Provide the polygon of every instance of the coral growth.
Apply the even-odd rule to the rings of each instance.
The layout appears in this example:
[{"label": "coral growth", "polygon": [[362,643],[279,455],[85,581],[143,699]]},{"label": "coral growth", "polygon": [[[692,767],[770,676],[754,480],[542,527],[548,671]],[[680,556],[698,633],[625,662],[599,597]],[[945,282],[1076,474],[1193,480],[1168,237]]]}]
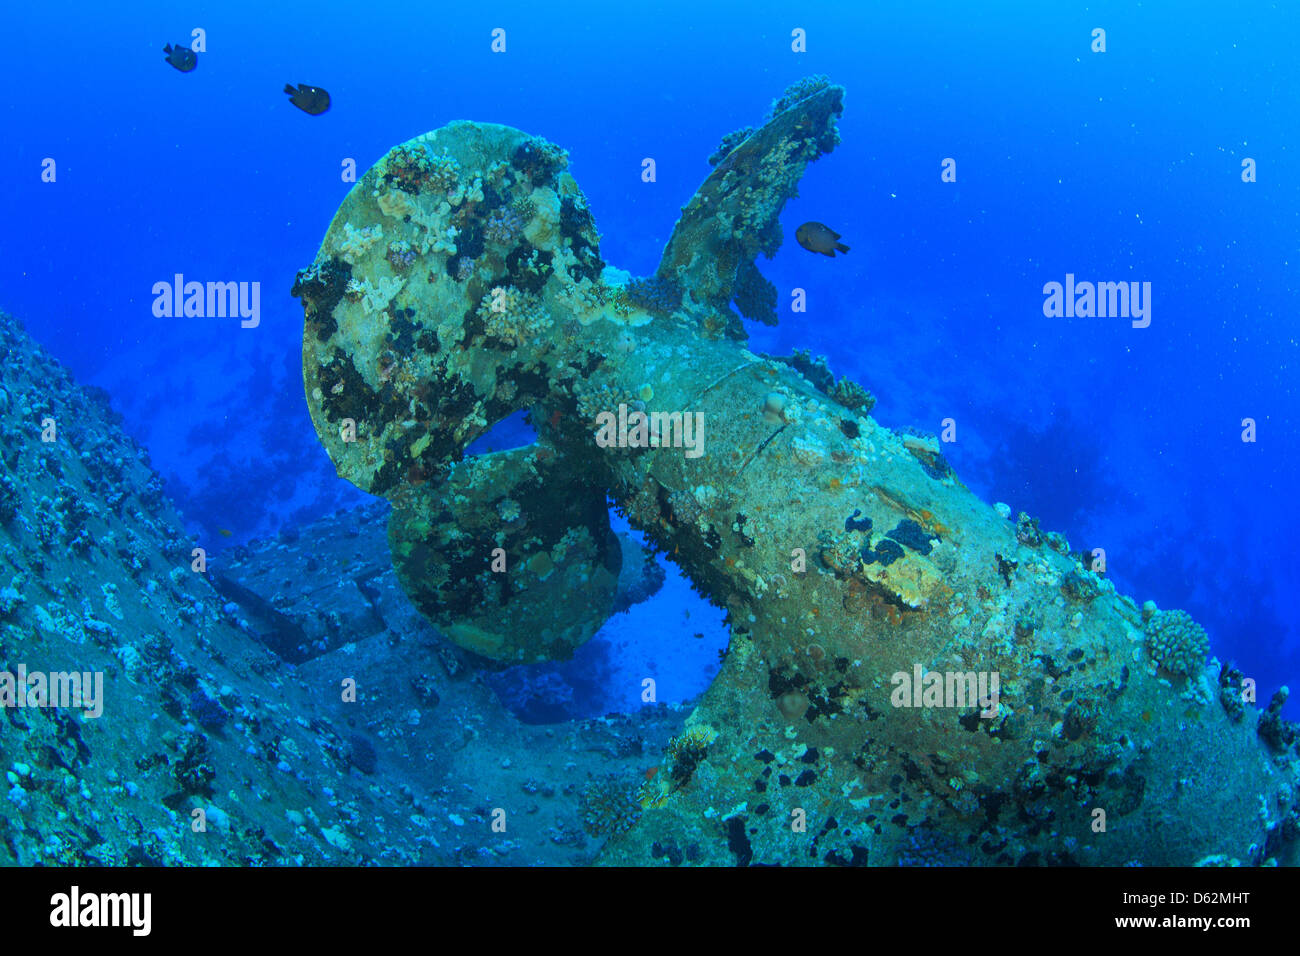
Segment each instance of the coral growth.
[{"label": "coral growth", "polygon": [[705,757],[711,744],[715,741],[718,735],[717,731],[708,725],[698,724],[689,728],[670,742],[667,752],[671,763],[670,776],[679,787],[690,780],[699,764]]},{"label": "coral growth", "polygon": [[341,258],[350,265],[355,266],[368,253],[369,249],[383,238],[383,228],[377,224],[357,229],[347,222],[344,226],[344,238],[338,246],[338,251]]},{"label": "coral growth", "polygon": [[551,327],[552,321],[549,313],[538,298],[514,288],[498,286],[489,291],[482,299],[477,314],[483,320],[487,334],[509,345],[518,345],[539,337]]},{"label": "coral growth", "polygon": [[473,277],[477,264],[475,259],[467,257],[460,257],[457,262],[455,276],[457,280],[461,282],[467,282]]},{"label": "coral growth", "polygon": [[641,809],[637,799],[620,776],[610,775],[587,784],[582,792],[579,805],[584,828],[590,836],[604,837],[624,832],[632,826],[641,815]]},{"label": "coral growth", "polygon": [[835,402],[853,411],[863,414],[870,414],[876,403],[876,399],[871,393],[857,383],[850,380],[845,376],[841,376],[829,394]]},{"label": "coral growth", "polygon": [[513,246],[519,239],[529,218],[512,205],[493,210],[484,228],[483,234],[486,242],[506,248]]},{"label": "coral growth", "polygon": [[802,78],[786,88],[780,96],[772,102],[768,117],[774,117],[800,101],[830,86],[830,81],[828,76],[821,74]]},{"label": "coral growth", "polygon": [[657,277],[637,278],[628,283],[624,290],[624,297],[628,304],[643,311],[661,314],[670,314],[680,307],[682,300],[682,290],[679,284],[670,278],[663,278]]},{"label": "coral growth", "polygon": [[876,404],[876,398],[860,385],[842,375],[837,382],[824,355],[813,356],[808,349],[794,349],[790,356],[776,356],[764,354],[764,358],[783,363],[800,372],[814,387],[840,405],[851,410],[865,415],[870,413]]},{"label": "coral growth", "polygon": [[737,308],[743,316],[770,326],[777,325],[776,305],[777,301],[777,294],[775,286],[761,274],[753,262],[748,262],[739,267],[733,291],[733,300]]},{"label": "coral growth", "polygon": [[384,183],[414,196],[424,188],[444,193],[456,188],[460,171],[458,163],[448,156],[431,156],[423,146],[402,145],[394,149],[385,157],[382,176]]},{"label": "coral growth", "polygon": [[418,257],[417,254],[405,240],[400,240],[389,243],[386,258],[394,272],[405,273]]},{"label": "coral growth", "polygon": [[904,519],[892,530],[888,532],[887,537],[923,555],[930,554],[932,547],[930,543],[931,535],[924,531],[916,522],[909,519]]},{"label": "coral growth", "polygon": [[556,145],[540,137],[533,137],[520,144],[511,157],[511,165],[534,185],[540,185],[552,179],[567,166],[568,160],[567,152]]},{"label": "coral growth", "polygon": [[1156,611],[1149,620],[1146,627],[1148,650],[1153,660],[1163,669],[1173,674],[1188,676],[1195,674],[1204,666],[1209,649],[1208,637],[1202,627],[1183,610]]},{"label": "coral growth", "polygon": [[15,482],[6,474],[0,474],[0,525],[8,525],[16,515],[21,501]]},{"label": "coral growth", "polygon": [[714,153],[709,157],[708,161],[711,166],[716,166],[720,162],[755,131],[753,127],[744,127],[727,134],[721,141]]},{"label": "coral growth", "polygon": [[697,724],[688,728],[670,742],[667,749],[668,767],[667,772],[654,772],[647,777],[638,794],[638,801],[643,809],[654,809],[664,806],[671,795],[686,785],[694,775],[699,765],[706,757],[709,749],[718,736],[718,732],[706,724]]}]

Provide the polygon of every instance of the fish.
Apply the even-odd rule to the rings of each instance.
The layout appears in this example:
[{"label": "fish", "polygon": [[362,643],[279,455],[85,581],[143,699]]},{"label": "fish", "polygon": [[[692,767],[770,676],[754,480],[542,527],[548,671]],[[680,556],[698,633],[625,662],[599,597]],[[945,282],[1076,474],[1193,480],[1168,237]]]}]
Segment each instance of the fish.
[{"label": "fish", "polygon": [[331,102],[329,93],[322,88],[300,83],[295,87],[291,84],[286,84],[283,91],[289,95],[292,104],[310,115],[318,115],[328,110]]},{"label": "fish", "polygon": [[185,46],[168,44],[164,46],[165,61],[181,72],[191,72],[197,67],[197,54],[191,49]]},{"label": "fish", "polygon": [[837,241],[841,238],[840,234],[820,222],[810,221],[799,226],[796,232],[796,240],[804,248],[811,252],[819,253],[834,258],[836,252],[847,253],[851,248]]},{"label": "fish", "polygon": [[218,528],[217,530],[219,534],[223,537],[230,538],[233,534],[233,532],[227,529],[223,528]]}]

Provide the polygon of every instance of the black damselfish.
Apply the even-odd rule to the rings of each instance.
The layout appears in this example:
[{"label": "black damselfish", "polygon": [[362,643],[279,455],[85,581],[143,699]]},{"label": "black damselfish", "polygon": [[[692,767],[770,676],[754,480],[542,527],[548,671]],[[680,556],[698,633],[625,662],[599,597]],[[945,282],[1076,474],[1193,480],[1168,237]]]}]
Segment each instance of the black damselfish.
[{"label": "black damselfish", "polygon": [[164,48],[165,60],[180,72],[191,72],[197,67],[197,54],[191,49],[184,46],[167,44]]},{"label": "black damselfish", "polygon": [[329,109],[331,100],[328,92],[322,88],[299,83],[296,88],[291,84],[286,84],[283,91],[289,95],[291,103],[308,114],[318,115]]}]

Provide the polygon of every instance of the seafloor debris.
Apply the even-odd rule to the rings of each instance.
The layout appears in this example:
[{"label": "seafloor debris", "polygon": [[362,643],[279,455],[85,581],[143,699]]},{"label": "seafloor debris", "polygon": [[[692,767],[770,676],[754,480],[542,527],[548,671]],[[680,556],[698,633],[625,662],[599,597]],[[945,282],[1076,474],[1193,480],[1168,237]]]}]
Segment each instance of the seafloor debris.
[{"label": "seafloor debris", "polygon": [[[0,652],[6,667],[101,675],[103,692],[95,716],[78,706],[22,707],[6,701],[0,756],[8,773],[7,799],[0,801],[0,863],[27,865],[263,865],[353,863],[384,858],[385,841],[356,831],[346,814],[384,814],[374,795],[337,772],[304,715],[317,710],[317,692],[276,666],[276,659],[242,630],[205,573],[193,570],[197,542],[177,530],[183,525],[144,452],[125,435],[99,392],[82,389],[6,315],[0,314],[0,344],[4,351],[0,405],[7,511],[0,533]],[[437,858],[418,842],[419,831],[400,815],[390,815],[396,857],[413,862]],[[351,851],[342,853],[321,831],[336,825],[352,831]],[[319,788],[331,781],[332,798]],[[295,827],[285,810],[304,822]]]},{"label": "seafloor debris", "polygon": [[[781,244],[777,216],[808,162],[834,147],[843,91],[820,80],[782,98],[768,123],[728,149],[678,222],[657,274],[682,288],[682,307],[670,315],[631,304],[601,260],[595,227],[562,149],[502,126],[456,122],[397,148],[455,160],[458,183],[396,192],[383,180],[394,152],[361,179],[340,207],[317,258],[294,287],[305,306],[304,364],[308,403],[319,435],[341,474],[368,491],[397,500],[446,475],[468,443],[504,417],[527,408],[551,426],[545,439],[557,453],[583,462],[582,477],[679,563],[699,590],[729,613],[733,636],[722,669],[689,722],[709,729],[707,748],[678,742],[642,790],[640,816],[620,817],[601,859],[611,863],[891,863],[958,854],[975,863],[1189,864],[1217,853],[1248,862],[1290,853],[1284,829],[1296,794],[1296,753],[1279,732],[1262,743],[1254,720],[1235,721],[1217,703],[1218,681],[1184,652],[1177,659],[1188,675],[1178,686],[1144,667],[1143,622],[1135,605],[1102,579],[1083,581],[1065,541],[1024,517],[1015,527],[953,480],[930,442],[884,428],[866,416],[866,393],[831,397],[786,364],[751,354],[730,302],[759,283],[753,258]],[[670,446],[596,448],[591,419],[601,396],[636,396],[646,414],[701,414],[708,427],[708,452],[693,458]],[[407,273],[425,274],[371,309],[341,293],[341,275],[378,287],[393,274],[384,243],[342,260],[348,232],[383,224],[384,237],[422,251]],[[897,679],[929,673],[1000,677],[999,700],[940,699],[916,708],[895,705]],[[550,320],[527,335],[500,334],[483,310],[494,303],[508,315],[532,301]],[[486,233],[495,211],[525,196],[532,206],[523,230]],[[468,247],[477,265],[469,279],[450,263]],[[492,541],[462,556],[488,567]],[[791,819],[802,819],[815,839],[792,836]],[[346,419],[356,423],[356,442],[339,440]],[[510,527],[496,503],[495,528]]]},{"label": "seafloor debris", "polygon": [[[662,704],[625,717],[534,726],[519,722],[478,675],[469,655],[442,640],[407,601],[398,585],[385,538],[386,504],[334,515],[276,538],[224,550],[188,537],[144,451],[125,435],[100,391],[79,387],[10,317],[0,312],[0,434],[0,653],[6,670],[103,673],[102,710],[6,706],[0,713],[0,761],[7,778],[0,804],[0,865],[558,865],[590,863],[609,831],[584,838],[579,800],[585,781],[616,777],[634,782],[682,725],[685,712]],[[620,536],[624,562],[616,606],[623,607],[652,595],[660,579],[638,545]],[[493,806],[509,814],[509,833],[488,840]],[[211,546],[205,573],[191,570],[195,546]],[[356,681],[356,700],[343,700],[343,681]],[[53,442],[41,441],[45,418],[54,420]]]}]

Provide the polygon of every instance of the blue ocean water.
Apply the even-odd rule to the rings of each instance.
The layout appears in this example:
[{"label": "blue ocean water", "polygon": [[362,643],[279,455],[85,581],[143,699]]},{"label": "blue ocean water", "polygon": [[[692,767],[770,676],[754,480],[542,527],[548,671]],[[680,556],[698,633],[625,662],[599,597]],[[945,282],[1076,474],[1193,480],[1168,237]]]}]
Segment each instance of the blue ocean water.
[{"label": "blue ocean water", "polygon": [[[760,122],[771,100],[798,78],[822,72],[847,89],[839,148],[812,166],[783,217],[787,242],[763,269],[782,294],[781,325],[749,328],[756,351],[810,348],[876,393],[879,420],[936,432],[951,417],[958,440],[944,447],[959,476],[982,497],[1031,513],[1078,546],[1102,547],[1118,590],[1188,611],[1208,629],[1216,655],[1234,660],[1267,693],[1300,677],[1296,493],[1295,295],[1300,197],[1293,132],[1300,22],[1286,4],[958,3],[500,3],[484,8],[408,4],[30,4],[9,10],[0,39],[5,147],[0,151],[0,302],[83,381],[105,387],[198,532],[239,543],[359,502],[362,496],[336,477],[309,424],[300,381],[301,306],[288,295],[295,271],[309,264],[348,185],[339,172],[350,157],[362,171],[396,143],[460,117],[509,124],[564,145],[602,231],[604,260],[639,275],[652,272],[679,210],[710,170],[706,160],[726,132]],[[180,273],[191,279],[261,282],[261,323],[153,317],[151,287]],[[1079,280],[1151,282],[1151,323],[1043,316],[1044,283]],[[853,249],[846,257],[813,257],[792,241],[804,220],[826,221]],[[334,97],[329,113],[310,117],[286,104],[285,82],[324,85]],[[207,33],[198,69],[182,75],[162,62],[163,43],[187,43],[195,27]],[[807,290],[807,312],[787,308],[794,287]],[[793,28],[807,31],[807,53],[791,52]],[[507,52],[491,53],[491,32],[507,30]],[[943,159],[956,160],[957,182],[941,182]],[[1090,51],[1094,28],[1106,30],[1106,52]],[[1242,182],[1244,159],[1258,163],[1258,182]],[[656,159],[657,181],[641,181],[645,157]],[[1257,441],[1241,441],[1245,418],[1256,421]],[[56,181],[42,182],[43,160],[55,160]]]}]

